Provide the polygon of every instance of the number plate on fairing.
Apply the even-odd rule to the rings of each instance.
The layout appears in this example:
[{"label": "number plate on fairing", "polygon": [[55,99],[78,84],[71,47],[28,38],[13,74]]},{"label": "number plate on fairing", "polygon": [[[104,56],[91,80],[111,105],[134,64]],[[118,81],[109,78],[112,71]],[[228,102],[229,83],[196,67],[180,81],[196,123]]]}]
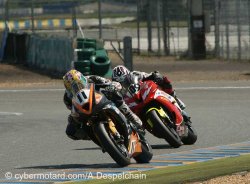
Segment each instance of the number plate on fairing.
[{"label": "number plate on fairing", "polygon": [[181,137],[187,135],[188,131],[187,127],[183,125],[180,125],[176,127],[176,130],[179,136]]},{"label": "number plate on fairing", "polygon": [[90,95],[90,90],[88,89],[82,89],[82,90],[78,92],[76,96],[77,98],[76,102],[77,102],[81,105],[82,105],[88,102],[89,100],[89,96],[90,98],[89,93]]}]

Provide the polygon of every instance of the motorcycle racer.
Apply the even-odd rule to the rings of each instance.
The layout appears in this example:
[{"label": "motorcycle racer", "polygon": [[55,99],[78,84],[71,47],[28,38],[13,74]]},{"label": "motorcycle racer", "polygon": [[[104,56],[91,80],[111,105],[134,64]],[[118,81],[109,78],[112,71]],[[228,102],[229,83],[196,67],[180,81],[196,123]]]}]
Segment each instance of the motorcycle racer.
[{"label": "motorcycle racer", "polygon": [[105,93],[104,92],[105,96],[115,104],[128,120],[132,122],[138,129],[139,133],[145,134],[144,130],[142,130],[142,123],[140,119],[131,111],[124,101],[119,89],[122,86],[118,83],[99,76],[94,75],[88,76],[83,76],[83,74],[76,70],[72,69],[66,73],[63,77],[64,87],[65,85],[65,91],[64,95],[63,100],[66,106],[72,112],[68,117],[68,124],[66,129],[66,133],[68,137],[74,140],[88,140],[89,138],[82,125],[85,120],[81,118],[81,114],[77,110],[72,103],[72,99],[73,95],[78,91],[76,90],[82,89],[90,83],[95,83],[95,89],[99,91],[102,89]]},{"label": "motorcycle racer", "polygon": [[124,96],[125,96],[129,86],[130,86],[132,79],[132,78],[137,77],[139,81],[153,80],[151,81],[153,81],[162,88],[165,92],[174,97],[181,108],[184,109],[185,107],[183,103],[177,98],[175,91],[172,86],[171,81],[166,77],[168,76],[163,76],[160,72],[156,71],[149,73],[147,73],[139,71],[129,71],[126,67],[122,65],[119,65],[113,68],[112,77],[112,81],[114,81],[119,82],[122,86],[123,89],[121,91],[123,95]]}]

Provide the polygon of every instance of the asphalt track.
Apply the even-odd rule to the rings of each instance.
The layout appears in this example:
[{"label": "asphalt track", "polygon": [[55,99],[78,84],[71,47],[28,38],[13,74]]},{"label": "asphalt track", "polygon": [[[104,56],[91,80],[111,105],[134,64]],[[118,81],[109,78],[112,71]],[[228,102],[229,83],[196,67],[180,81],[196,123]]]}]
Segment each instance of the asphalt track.
[{"label": "asphalt track", "polygon": [[[22,90],[0,89],[0,140],[1,144],[0,153],[0,182],[5,182],[5,174],[10,172],[11,174],[36,173],[45,173],[72,169],[99,168],[115,167],[114,162],[108,154],[103,154],[95,144],[90,141],[73,141],[66,137],[65,133],[66,121],[69,112],[64,106],[62,101],[63,91],[59,85],[57,89],[24,89]],[[217,146],[226,145],[250,141],[250,122],[249,118],[250,110],[250,81],[240,81],[236,82],[204,82],[194,83],[190,82],[174,84],[178,95],[187,104],[187,112],[189,112],[192,118],[194,126],[198,133],[198,140],[195,145],[188,146],[184,145],[176,150],[172,148],[164,141],[147,134],[147,138],[152,145],[155,158],[167,154],[200,149]]]}]

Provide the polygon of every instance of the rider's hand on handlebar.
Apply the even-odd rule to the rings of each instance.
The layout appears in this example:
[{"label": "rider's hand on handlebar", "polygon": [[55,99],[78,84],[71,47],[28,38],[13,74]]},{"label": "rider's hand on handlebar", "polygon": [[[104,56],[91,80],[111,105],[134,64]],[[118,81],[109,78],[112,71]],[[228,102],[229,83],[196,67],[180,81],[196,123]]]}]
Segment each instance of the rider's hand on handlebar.
[{"label": "rider's hand on handlebar", "polygon": [[163,79],[163,76],[157,71],[152,72],[148,77],[147,77],[142,80],[143,81],[149,80],[153,80],[154,82],[159,84],[162,83]]},{"label": "rider's hand on handlebar", "polygon": [[154,71],[152,74],[155,82],[161,82],[163,80],[163,76],[157,71]]},{"label": "rider's hand on handlebar", "polygon": [[114,85],[110,85],[106,87],[105,86],[104,90],[110,92],[111,92],[111,93],[116,91],[116,87]]}]

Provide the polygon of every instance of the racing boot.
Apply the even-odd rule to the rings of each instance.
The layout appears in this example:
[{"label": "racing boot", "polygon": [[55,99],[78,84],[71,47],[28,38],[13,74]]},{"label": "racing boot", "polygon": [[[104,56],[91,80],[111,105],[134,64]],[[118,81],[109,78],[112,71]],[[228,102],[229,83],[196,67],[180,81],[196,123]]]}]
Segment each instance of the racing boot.
[{"label": "racing boot", "polygon": [[124,102],[122,105],[118,107],[121,112],[125,115],[125,117],[135,125],[137,129],[139,134],[141,134],[144,138],[145,132],[142,125],[143,125],[142,122],[137,115],[136,116]]}]

